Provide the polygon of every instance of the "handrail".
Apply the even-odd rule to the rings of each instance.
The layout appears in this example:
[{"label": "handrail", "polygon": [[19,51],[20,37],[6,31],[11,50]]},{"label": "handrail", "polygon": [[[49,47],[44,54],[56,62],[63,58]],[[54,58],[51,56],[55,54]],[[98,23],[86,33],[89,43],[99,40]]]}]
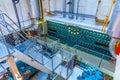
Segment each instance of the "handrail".
[{"label": "handrail", "polygon": [[[11,28],[23,38],[26,40],[27,40],[24,36],[15,29],[8,23],[7,22],[5,23],[11,27]],[[2,24],[1,24],[1,25],[5,26]]]},{"label": "handrail", "polygon": [[[9,16],[5,13],[2,14],[5,15],[9,20],[13,22],[13,24],[15,24],[19,29],[19,27]],[[20,29],[23,33],[27,35],[22,29]]]},{"label": "handrail", "polygon": [[40,64],[41,64],[41,63],[32,57],[28,55],[26,56],[30,57],[33,61],[35,61]]},{"label": "handrail", "polygon": [[86,49],[90,51],[97,53],[95,54],[104,55],[106,57],[110,57],[110,56],[103,54],[101,54],[101,53],[90,49],[79,45],[74,45],[74,48],[80,47],[81,48]]},{"label": "handrail", "polygon": [[[26,41],[26,40],[29,40],[23,35],[18,31],[14,27],[4,20],[5,24],[10,27],[11,29],[14,30],[18,36],[21,36],[21,38],[20,39],[23,38]],[[18,27],[18,25],[6,14],[5,13],[1,13],[6,16],[11,21]],[[34,50],[35,52],[41,53],[41,51],[35,47],[33,48],[32,46],[32,50]],[[27,56],[31,57],[33,60],[37,61],[38,63],[41,63],[39,62],[35,58],[32,58],[31,56],[27,55]],[[6,26],[4,24],[1,24],[2,26]],[[14,42],[13,40],[10,41],[11,43]],[[31,38],[33,42],[35,40]],[[26,34],[24,31],[20,30]],[[29,44],[26,45],[29,46]],[[19,37],[17,37],[18,39]],[[7,28],[7,27],[4,27]],[[10,38],[10,37],[7,37]],[[6,40],[5,40],[6,43]],[[36,56],[37,56],[37,53]],[[44,54],[41,54],[44,55]],[[44,64],[42,63],[42,64]],[[3,35],[4,36],[4,35]],[[12,41],[12,42],[11,42]],[[7,46],[7,45],[6,45]],[[46,63],[45,64],[46,64]]]},{"label": "handrail", "polygon": [[[12,23],[16,25],[18,29],[19,27],[9,16],[5,13],[0,14],[4,16],[5,15],[11,22],[12,20]],[[26,35],[27,35],[21,28],[20,31],[21,31]],[[3,11],[1,10],[0,10],[1,13]]]},{"label": "handrail", "polygon": [[10,55],[10,51],[8,47],[7,46],[7,45],[3,32],[2,28],[0,26],[0,31],[2,35],[3,41],[7,50],[9,57]]}]

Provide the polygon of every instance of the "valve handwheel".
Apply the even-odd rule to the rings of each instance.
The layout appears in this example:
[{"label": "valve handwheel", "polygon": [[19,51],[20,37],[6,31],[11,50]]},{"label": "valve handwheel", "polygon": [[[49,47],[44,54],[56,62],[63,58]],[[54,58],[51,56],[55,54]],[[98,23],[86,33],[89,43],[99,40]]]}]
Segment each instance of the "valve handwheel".
[{"label": "valve handwheel", "polygon": [[117,42],[116,45],[115,51],[116,55],[120,55],[120,42]]}]

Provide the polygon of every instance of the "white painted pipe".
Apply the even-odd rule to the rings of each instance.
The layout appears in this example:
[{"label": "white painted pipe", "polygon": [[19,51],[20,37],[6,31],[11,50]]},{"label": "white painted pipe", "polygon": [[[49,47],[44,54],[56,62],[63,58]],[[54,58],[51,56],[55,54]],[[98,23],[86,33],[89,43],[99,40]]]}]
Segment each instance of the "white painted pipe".
[{"label": "white painted pipe", "polygon": [[114,76],[114,80],[120,80],[120,55],[118,56],[116,56],[116,66]]},{"label": "white painted pipe", "polygon": [[117,41],[117,39],[112,38],[109,45],[109,50],[111,54],[114,58],[116,58],[115,49],[115,45]]},{"label": "white painted pipe", "polygon": [[120,40],[120,0],[117,0],[114,8],[113,11],[112,17],[111,17],[109,26],[108,27],[108,31],[107,31],[110,36],[114,38],[119,38]]}]

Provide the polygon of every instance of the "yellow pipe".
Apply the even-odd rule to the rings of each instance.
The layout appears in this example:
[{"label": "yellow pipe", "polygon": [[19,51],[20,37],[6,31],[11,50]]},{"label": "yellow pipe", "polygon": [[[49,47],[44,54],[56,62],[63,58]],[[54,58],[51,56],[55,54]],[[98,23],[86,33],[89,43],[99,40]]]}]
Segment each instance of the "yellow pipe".
[{"label": "yellow pipe", "polygon": [[44,20],[44,14],[43,7],[42,0],[39,0],[40,12],[41,19]]},{"label": "yellow pipe", "polygon": [[105,32],[107,30],[105,30],[107,25],[108,25],[109,20],[111,12],[112,12],[112,9],[116,1],[117,0],[112,0],[112,5],[111,3],[110,9],[105,19],[104,20],[102,31]]}]

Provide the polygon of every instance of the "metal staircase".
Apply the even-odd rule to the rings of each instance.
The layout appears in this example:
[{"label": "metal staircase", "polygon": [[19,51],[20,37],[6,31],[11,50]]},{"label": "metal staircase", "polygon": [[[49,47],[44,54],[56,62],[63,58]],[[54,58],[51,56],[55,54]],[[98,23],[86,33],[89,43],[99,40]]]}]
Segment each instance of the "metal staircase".
[{"label": "metal staircase", "polygon": [[[6,48],[10,50],[8,50],[5,52],[12,50],[14,50],[14,52],[11,52],[7,53],[7,55],[1,58],[1,59],[5,58],[5,59],[4,60],[8,58],[6,58],[5,57],[9,56],[13,56],[21,60],[29,65],[31,65],[31,66],[36,68],[44,72],[49,73],[51,72],[37,61],[33,61],[32,57],[29,56],[24,54],[17,49],[16,50],[16,46],[23,42],[27,40],[29,38],[27,38],[23,36],[28,34],[26,33],[22,30],[20,30],[20,32],[17,30],[15,28],[5,21],[4,16],[6,16],[6,14],[1,12],[0,15],[0,20],[1,18],[0,24],[2,36],[4,40],[3,42],[5,43],[0,42],[2,43],[0,44],[6,44],[3,46],[7,46],[6,47],[4,50],[6,50]],[[18,28],[17,24],[15,24],[15,23],[11,18],[7,18],[10,19]],[[3,30],[4,27],[5,30]],[[29,46],[28,44],[27,46]]]},{"label": "metal staircase", "polygon": [[[46,42],[46,39],[45,41],[41,40],[39,36],[35,36],[31,38],[25,37],[28,36],[28,32],[27,34],[25,31],[18,28],[17,30],[7,22],[5,21],[4,16],[6,16],[6,14],[1,12],[0,15],[0,25],[2,36],[4,40],[4,43],[7,49],[13,50],[15,51],[11,53],[6,56],[13,56],[17,58],[27,64],[33,67],[49,74],[51,73],[49,72],[55,72],[57,74],[62,76],[63,78],[68,79],[72,73],[73,69],[74,55],[70,52],[60,48],[59,44]],[[16,26],[17,27],[18,27],[16,23],[10,18],[7,16],[9,20],[13,22]],[[70,54],[70,56],[65,55],[63,54]]]}]

